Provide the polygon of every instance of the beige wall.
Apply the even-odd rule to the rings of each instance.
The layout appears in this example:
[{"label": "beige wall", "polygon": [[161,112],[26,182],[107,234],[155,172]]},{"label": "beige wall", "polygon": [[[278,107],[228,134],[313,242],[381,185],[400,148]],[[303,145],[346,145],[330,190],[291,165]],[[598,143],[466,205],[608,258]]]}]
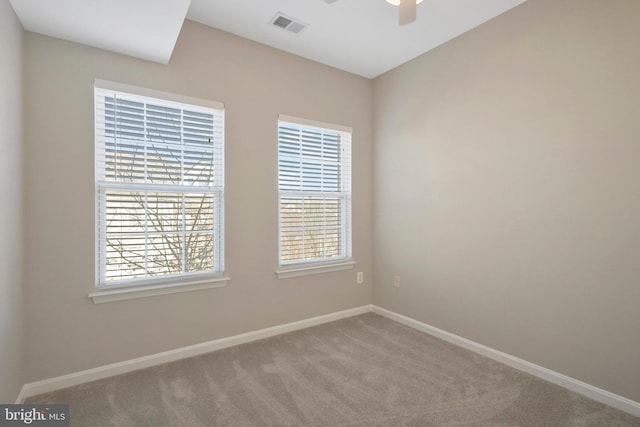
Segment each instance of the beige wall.
[{"label": "beige wall", "polygon": [[[356,271],[363,271],[368,279],[372,273],[372,123],[372,81],[352,75],[186,20],[169,66],[151,63],[31,33],[25,36],[25,92],[26,220],[27,294],[29,325],[27,344],[29,382],[223,337],[371,303],[371,285],[356,285]],[[226,106],[226,269],[232,281],[224,288],[94,305],[88,297],[94,285],[93,78],[97,78],[224,102]],[[277,118],[280,113],[353,127],[353,241],[356,269],[282,280],[275,278],[277,263]]]},{"label": "beige wall", "polygon": [[0,403],[14,403],[23,382],[22,342],[23,334],[22,265],[22,106],[22,54],[23,30],[8,0],[0,0],[0,201],[0,281]]},{"label": "beige wall", "polygon": [[[640,402],[640,341],[637,330],[640,323],[640,78],[640,2],[633,0],[530,0],[506,14],[374,80],[374,154],[375,270],[374,300],[376,304]],[[392,288],[392,275],[401,275],[401,288]]]}]

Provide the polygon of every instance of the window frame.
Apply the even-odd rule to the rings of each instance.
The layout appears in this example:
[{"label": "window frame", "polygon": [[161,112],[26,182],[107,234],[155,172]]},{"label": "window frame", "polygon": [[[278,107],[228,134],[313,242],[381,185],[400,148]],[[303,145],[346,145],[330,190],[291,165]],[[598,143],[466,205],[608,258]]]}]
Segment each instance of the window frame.
[{"label": "window frame", "polygon": [[[280,279],[334,271],[338,271],[353,268],[355,264],[352,257],[352,236],[353,232],[352,215],[352,147],[353,131],[351,127],[322,122],[280,114],[278,118],[277,133],[278,160],[277,165],[278,188],[278,268],[275,275]],[[343,195],[336,197],[343,202],[340,222],[342,255],[338,257],[283,262],[282,257],[282,238],[283,234],[282,209],[282,199],[293,191],[281,190],[280,185],[280,163],[281,159],[280,146],[280,131],[282,125],[296,127],[313,131],[330,132],[338,133],[341,137],[340,163],[340,187],[336,194]],[[314,191],[294,191],[302,195],[307,194],[313,197]],[[341,174],[347,173],[346,177]]]},{"label": "window frame", "polygon": [[[94,80],[94,125],[95,141],[94,145],[95,219],[95,291],[89,295],[95,303],[106,302],[179,292],[190,291],[225,286],[229,278],[224,275],[224,200],[225,196],[224,173],[224,104],[218,102],[158,91],[99,79]],[[155,192],[167,191],[185,195],[190,193],[213,194],[213,253],[215,269],[164,275],[148,278],[116,280],[111,283],[106,282],[106,213],[101,210],[101,193],[120,188],[124,192],[136,190]],[[98,163],[105,160],[104,144],[105,138],[104,131],[100,129],[100,120],[104,120],[104,115],[99,116],[98,107],[99,98],[104,99],[104,92],[111,92],[115,95],[120,94],[126,98],[133,99],[137,98],[146,103],[162,106],[174,106],[184,110],[212,112],[219,126],[214,125],[214,132],[219,134],[211,153],[221,159],[215,166],[213,184],[205,186],[191,185],[168,185],[148,183],[122,183],[111,181],[104,177],[99,177],[99,172],[105,168]],[[181,223],[185,220],[183,215]]]}]

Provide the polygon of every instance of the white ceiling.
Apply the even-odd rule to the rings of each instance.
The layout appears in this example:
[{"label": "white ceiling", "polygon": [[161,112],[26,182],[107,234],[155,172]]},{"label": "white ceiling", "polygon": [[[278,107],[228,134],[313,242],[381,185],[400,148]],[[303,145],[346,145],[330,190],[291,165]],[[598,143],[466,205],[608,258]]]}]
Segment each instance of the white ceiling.
[{"label": "white ceiling", "polygon": [[[185,17],[198,22],[344,70],[369,78],[375,77],[473,28],[522,3],[527,0],[426,0],[418,5],[417,19],[413,24],[398,26],[398,8],[382,0],[339,0],[329,5],[323,0],[18,0],[10,0],[25,29],[44,34],[162,63],[168,63]],[[269,24],[277,11],[310,25],[297,35]]]},{"label": "white ceiling", "polygon": [[191,0],[10,0],[15,12],[26,30],[92,46],[164,64],[168,63],[182,26]]}]

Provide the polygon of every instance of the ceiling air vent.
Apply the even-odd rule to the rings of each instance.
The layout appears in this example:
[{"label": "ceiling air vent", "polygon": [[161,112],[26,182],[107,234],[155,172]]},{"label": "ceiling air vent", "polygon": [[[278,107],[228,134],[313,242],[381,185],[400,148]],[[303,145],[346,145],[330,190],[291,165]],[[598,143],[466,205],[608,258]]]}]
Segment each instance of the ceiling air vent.
[{"label": "ceiling air vent", "polygon": [[273,25],[280,28],[292,33],[298,34],[309,25],[302,22],[278,12],[270,22]]}]

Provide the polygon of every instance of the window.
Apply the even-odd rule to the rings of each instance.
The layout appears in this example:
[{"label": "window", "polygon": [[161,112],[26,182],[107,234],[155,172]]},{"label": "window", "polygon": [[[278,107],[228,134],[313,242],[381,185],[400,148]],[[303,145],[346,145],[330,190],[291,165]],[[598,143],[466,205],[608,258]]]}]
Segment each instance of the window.
[{"label": "window", "polygon": [[224,265],[223,205],[224,201],[224,113],[222,104],[140,89],[108,82],[95,81],[95,148],[97,287],[103,289],[144,285],[195,284],[222,277]]},{"label": "window", "polygon": [[279,263],[282,270],[350,261],[351,257],[351,129],[288,117],[280,116],[278,127],[279,253]]}]

